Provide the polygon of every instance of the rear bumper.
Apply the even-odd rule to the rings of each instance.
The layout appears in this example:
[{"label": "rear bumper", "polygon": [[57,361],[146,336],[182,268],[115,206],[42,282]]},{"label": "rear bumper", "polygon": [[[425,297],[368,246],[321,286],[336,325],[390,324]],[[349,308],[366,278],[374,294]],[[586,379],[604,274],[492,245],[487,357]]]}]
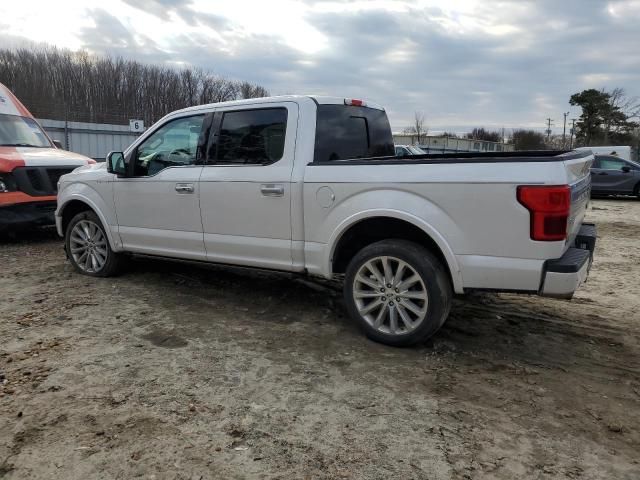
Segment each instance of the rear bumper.
[{"label": "rear bumper", "polygon": [[569,248],[561,258],[547,261],[544,266],[541,286],[539,295],[560,298],[571,298],[582,283],[586,282],[592,262],[596,241],[596,227],[592,224],[583,224],[575,240],[574,246]]},{"label": "rear bumper", "polygon": [[54,214],[56,207],[56,201],[39,201],[41,202],[21,203],[0,207],[0,232],[8,232],[30,227],[35,226],[51,225],[55,223]]}]

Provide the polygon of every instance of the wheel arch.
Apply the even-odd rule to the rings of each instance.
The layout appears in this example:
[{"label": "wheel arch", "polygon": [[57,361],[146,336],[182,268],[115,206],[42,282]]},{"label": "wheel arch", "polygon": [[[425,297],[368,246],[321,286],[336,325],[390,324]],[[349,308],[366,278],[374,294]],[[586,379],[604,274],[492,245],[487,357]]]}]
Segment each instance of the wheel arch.
[{"label": "wheel arch", "polygon": [[83,211],[93,211],[99,218],[105,230],[111,248],[115,251],[119,250],[118,244],[110,227],[110,224],[100,208],[96,204],[93,200],[87,197],[76,194],[71,194],[63,204],[58,206],[56,215],[60,218],[60,227],[59,232],[63,237],[66,233],[66,229],[69,223],[74,216]]},{"label": "wheel arch", "polygon": [[457,293],[463,293],[461,273],[455,255],[445,240],[433,227],[423,220],[408,213],[394,210],[360,212],[343,222],[335,231],[330,242],[331,247],[328,262],[328,271],[332,273],[344,273],[348,263],[359,250],[370,244],[381,240],[394,238],[413,241],[425,247],[435,255],[441,261],[449,276],[453,290]]}]

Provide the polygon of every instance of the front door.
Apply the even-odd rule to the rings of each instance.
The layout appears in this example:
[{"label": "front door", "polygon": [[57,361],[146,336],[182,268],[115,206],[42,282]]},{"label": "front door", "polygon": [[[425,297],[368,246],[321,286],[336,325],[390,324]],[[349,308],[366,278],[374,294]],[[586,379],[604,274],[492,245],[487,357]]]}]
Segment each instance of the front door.
[{"label": "front door", "polygon": [[217,111],[212,125],[206,165],[203,169],[200,181],[201,213],[207,259],[216,262],[289,270],[292,266],[291,201],[291,178],[293,165],[298,112],[296,103],[280,102],[267,105],[234,107]]},{"label": "front door", "polygon": [[193,259],[205,259],[202,224],[200,214],[198,181],[203,168],[197,160],[198,142],[204,119],[204,114],[173,119],[158,128],[131,153],[129,163],[130,177],[116,179],[114,183],[114,196],[119,234],[125,251]]},{"label": "front door", "polygon": [[632,193],[634,186],[634,176],[632,171],[626,172],[622,170],[623,167],[628,166],[627,162],[620,158],[612,156],[597,156],[592,171],[592,191],[595,193]]}]

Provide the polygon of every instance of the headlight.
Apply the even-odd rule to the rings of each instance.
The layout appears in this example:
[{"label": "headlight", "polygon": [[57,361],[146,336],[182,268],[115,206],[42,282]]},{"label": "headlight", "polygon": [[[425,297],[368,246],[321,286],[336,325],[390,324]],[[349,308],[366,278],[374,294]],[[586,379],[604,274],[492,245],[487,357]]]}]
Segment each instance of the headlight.
[{"label": "headlight", "polygon": [[14,191],[16,190],[16,186],[11,174],[7,173],[0,173],[0,193],[4,193]]}]

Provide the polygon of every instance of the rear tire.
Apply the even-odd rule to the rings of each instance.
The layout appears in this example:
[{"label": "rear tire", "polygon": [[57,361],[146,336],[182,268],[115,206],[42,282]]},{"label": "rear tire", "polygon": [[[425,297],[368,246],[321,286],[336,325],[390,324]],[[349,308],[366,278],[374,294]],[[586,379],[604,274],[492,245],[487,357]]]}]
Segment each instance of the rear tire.
[{"label": "rear tire", "polygon": [[111,249],[105,229],[96,213],[90,210],[79,213],[72,218],[67,227],[65,234],[65,249],[69,260],[76,271],[85,275],[97,277],[105,277],[117,275],[123,270],[125,258],[123,254],[115,252]]},{"label": "rear tire", "polygon": [[378,241],[364,248],[352,259],[347,268],[344,286],[344,297],[349,314],[370,339],[390,346],[407,346],[421,342],[435,334],[448,317],[452,301],[452,290],[447,272],[439,260],[425,248],[413,242],[397,239]]}]

